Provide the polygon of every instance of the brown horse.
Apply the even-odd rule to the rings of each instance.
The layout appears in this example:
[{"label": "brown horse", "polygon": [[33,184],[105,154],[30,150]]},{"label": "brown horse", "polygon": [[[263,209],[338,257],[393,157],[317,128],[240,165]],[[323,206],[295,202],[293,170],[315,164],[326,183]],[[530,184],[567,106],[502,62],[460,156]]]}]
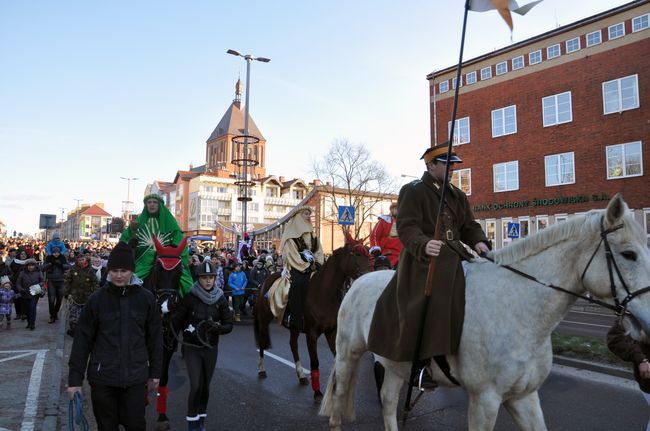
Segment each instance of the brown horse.
[{"label": "brown horse", "polygon": [[[369,257],[367,250],[360,240],[346,243],[344,247],[335,250],[320,269],[311,277],[304,309],[304,330],[307,340],[307,345],[310,358],[311,382],[315,400],[319,401],[323,396],[320,390],[320,382],[319,363],[317,349],[317,340],[324,333],[330,349],[335,355],[335,342],[338,311],[346,289],[351,280],[370,270]],[[268,300],[265,296],[273,282],[281,276],[280,272],[272,274],[268,277],[259,293],[255,306],[255,323],[254,328],[257,345],[259,349],[258,376],[262,378],[266,378],[266,372],[264,366],[264,351],[271,347],[269,326],[274,318]],[[300,361],[297,344],[300,331],[291,328],[290,345],[299,381],[304,386],[310,381],[305,377]]]}]

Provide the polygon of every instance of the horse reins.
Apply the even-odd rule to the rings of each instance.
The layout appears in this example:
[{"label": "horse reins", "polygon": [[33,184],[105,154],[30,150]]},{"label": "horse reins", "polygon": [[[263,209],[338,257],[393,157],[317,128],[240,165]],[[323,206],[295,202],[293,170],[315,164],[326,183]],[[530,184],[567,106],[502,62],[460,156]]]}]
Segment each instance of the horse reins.
[{"label": "horse reins", "polygon": [[[607,235],[625,227],[622,223],[608,229],[604,229],[604,216],[601,219],[601,238],[597,246],[584,269],[581,276],[581,281],[584,287],[584,278],[588,269],[593,261],[601,245],[604,244],[607,264],[609,274],[611,294],[614,300],[614,305],[605,302],[594,298],[589,295],[582,295],[553,284],[543,282],[531,275],[507,265],[502,265],[497,263],[485,254],[481,256],[490,261],[496,265],[500,266],[527,279],[542,285],[565,293],[611,310],[619,317],[625,314],[629,314],[627,311],[627,307],[631,300],[640,295],[650,291],[650,286],[631,292],[624,279],[613,255],[610,244],[607,239]],[[614,269],[626,292],[627,296],[620,302],[616,290],[614,276]]]}]

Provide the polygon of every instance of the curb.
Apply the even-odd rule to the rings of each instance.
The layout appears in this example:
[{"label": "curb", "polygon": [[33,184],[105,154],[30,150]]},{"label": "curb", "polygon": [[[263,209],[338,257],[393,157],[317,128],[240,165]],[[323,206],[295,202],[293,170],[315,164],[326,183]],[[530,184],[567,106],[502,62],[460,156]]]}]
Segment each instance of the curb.
[{"label": "curb", "polygon": [[553,363],[555,364],[567,366],[579,369],[582,369],[608,375],[623,378],[634,381],[635,380],[632,371],[628,368],[621,367],[607,364],[588,361],[564,356],[558,355],[553,355]]},{"label": "curb", "polygon": [[[52,362],[52,379],[53,383],[47,398],[47,402],[44,413],[43,424],[43,431],[55,431],[59,429],[60,406],[59,405],[61,396],[62,374],[64,355],[65,331],[67,319],[67,302],[62,303],[62,309],[60,313],[61,317],[59,320],[57,343],[55,353],[56,357]],[[65,311],[63,306],[66,306]]]}]

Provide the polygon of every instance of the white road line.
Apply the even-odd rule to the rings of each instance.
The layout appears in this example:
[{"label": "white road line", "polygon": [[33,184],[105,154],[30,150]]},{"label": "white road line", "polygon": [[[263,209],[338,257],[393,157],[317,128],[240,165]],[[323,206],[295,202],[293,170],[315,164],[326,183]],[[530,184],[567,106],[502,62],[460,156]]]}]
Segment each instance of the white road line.
[{"label": "white road line", "polygon": [[606,317],[610,317],[614,318],[617,317],[613,314],[601,313],[589,312],[572,310],[567,314],[574,314],[572,313],[579,314],[583,314],[599,316]]},{"label": "white road line", "polygon": [[22,424],[21,425],[21,431],[33,431],[35,426],[34,421],[37,413],[39,396],[44,362],[47,350],[34,351],[36,354],[36,358],[33,367],[28,388]]},{"label": "white road line", "polygon": [[612,326],[606,325],[595,324],[589,323],[580,322],[564,320],[559,323],[568,323],[580,325],[594,326],[599,327],[605,328],[609,328]]},{"label": "white road line", "polygon": [[[295,364],[292,362],[281,357],[271,353],[267,351],[264,351],[264,354],[272,359],[274,359],[279,362],[292,368],[293,369],[295,369]],[[303,367],[303,371],[305,374],[309,374],[311,372]],[[257,350],[258,352],[259,354],[259,350]]]},{"label": "white road line", "polygon": [[0,359],[0,363],[3,362],[21,358],[33,355],[39,351],[30,351],[29,353],[25,353],[18,355]]},{"label": "white road line", "polygon": [[3,351],[5,350],[0,350],[0,354],[5,354],[22,353],[26,353],[35,354],[40,351],[38,350],[11,350]]}]

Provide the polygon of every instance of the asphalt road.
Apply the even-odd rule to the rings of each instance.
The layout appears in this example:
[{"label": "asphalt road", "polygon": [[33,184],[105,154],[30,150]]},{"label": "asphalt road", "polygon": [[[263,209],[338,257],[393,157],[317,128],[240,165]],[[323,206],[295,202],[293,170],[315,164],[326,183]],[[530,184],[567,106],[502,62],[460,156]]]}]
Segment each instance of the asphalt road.
[{"label": "asphalt road", "polygon": [[586,336],[605,339],[607,333],[614,323],[615,315],[602,312],[583,311],[571,310],[560,323],[556,329],[557,332],[574,335]]}]

